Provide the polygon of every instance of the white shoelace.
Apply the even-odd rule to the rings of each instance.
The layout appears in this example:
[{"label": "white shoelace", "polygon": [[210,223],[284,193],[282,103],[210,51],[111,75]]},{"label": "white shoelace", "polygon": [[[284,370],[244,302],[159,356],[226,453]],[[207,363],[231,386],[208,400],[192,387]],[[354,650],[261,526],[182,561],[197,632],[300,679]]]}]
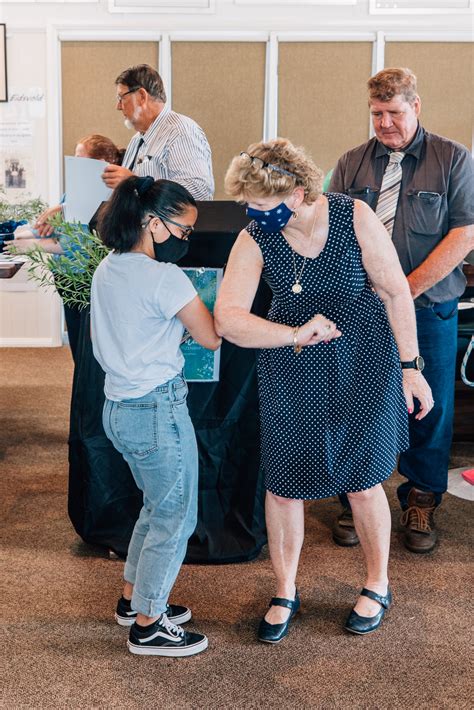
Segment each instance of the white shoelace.
[{"label": "white shoelace", "polygon": [[163,613],[160,618],[159,623],[167,632],[174,636],[179,637],[184,637],[184,632],[183,628],[175,624],[170,621],[165,613]]}]

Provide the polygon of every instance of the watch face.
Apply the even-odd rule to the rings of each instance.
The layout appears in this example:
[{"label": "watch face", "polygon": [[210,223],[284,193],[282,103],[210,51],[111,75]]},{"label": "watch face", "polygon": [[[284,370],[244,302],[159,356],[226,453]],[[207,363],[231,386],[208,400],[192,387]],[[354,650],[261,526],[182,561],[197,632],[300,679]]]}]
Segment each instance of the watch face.
[{"label": "watch face", "polygon": [[425,367],[425,363],[423,357],[419,355],[415,359],[415,365],[417,370],[421,372],[424,368]]}]

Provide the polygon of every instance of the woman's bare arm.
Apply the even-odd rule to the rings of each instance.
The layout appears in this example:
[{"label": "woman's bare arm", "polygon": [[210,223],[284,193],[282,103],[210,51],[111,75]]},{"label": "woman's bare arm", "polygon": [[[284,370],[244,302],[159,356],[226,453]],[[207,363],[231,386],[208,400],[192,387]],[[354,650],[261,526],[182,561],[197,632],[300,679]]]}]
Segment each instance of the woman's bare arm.
[{"label": "woman's bare arm", "polygon": [[[414,306],[407,279],[403,273],[394,245],[383,225],[372,210],[363,202],[354,200],[354,228],[362,253],[363,264],[376,291],[384,303],[388,319],[394,335],[402,362],[413,360],[419,353],[416,330],[416,322]],[[413,409],[413,396],[420,400],[422,410],[416,417],[421,419],[431,408],[431,391],[421,373],[413,369],[405,369],[403,373],[404,390],[409,410]]]},{"label": "woman's bare arm", "polygon": [[43,238],[39,239],[31,238],[23,238],[19,239],[15,239],[5,244],[4,250],[9,253],[9,246],[11,244],[15,253],[25,253],[33,249],[38,248],[48,253],[57,254],[63,254],[63,250],[58,240],[53,238]]},{"label": "woman's bare arm", "polygon": [[[291,326],[275,323],[250,313],[251,308],[259,283],[263,267],[263,259],[260,249],[247,231],[243,230],[233,246],[215,307],[216,328],[218,333],[231,342],[243,347],[256,348],[273,348],[294,345],[295,329]],[[296,335],[298,344],[304,346],[341,336],[336,326],[322,315],[315,315],[315,317],[299,328]]]},{"label": "woman's bare arm", "polygon": [[195,298],[177,313],[177,317],[179,318],[194,340],[204,347],[210,350],[216,350],[221,344],[222,339],[218,335],[215,329],[213,317],[205,305],[197,295]]}]

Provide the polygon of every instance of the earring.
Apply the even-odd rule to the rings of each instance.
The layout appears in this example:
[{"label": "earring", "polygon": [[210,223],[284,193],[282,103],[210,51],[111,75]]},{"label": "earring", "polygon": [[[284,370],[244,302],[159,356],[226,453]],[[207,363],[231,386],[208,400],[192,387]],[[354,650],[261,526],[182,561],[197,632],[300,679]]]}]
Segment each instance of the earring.
[{"label": "earring", "polygon": [[292,217],[295,219],[299,218],[298,217],[298,213],[295,209],[292,213]]}]

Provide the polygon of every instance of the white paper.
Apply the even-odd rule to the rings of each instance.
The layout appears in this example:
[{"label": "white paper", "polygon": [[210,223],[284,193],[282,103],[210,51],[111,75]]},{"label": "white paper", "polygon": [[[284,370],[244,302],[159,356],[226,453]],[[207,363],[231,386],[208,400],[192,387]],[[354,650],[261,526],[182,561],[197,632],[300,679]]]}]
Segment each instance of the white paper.
[{"label": "white paper", "polygon": [[105,161],[88,158],[65,156],[65,184],[66,192],[64,208],[65,221],[70,222],[78,221],[83,224],[88,224],[90,220],[102,202],[108,200],[113,190],[107,187],[101,177],[107,164]]}]

